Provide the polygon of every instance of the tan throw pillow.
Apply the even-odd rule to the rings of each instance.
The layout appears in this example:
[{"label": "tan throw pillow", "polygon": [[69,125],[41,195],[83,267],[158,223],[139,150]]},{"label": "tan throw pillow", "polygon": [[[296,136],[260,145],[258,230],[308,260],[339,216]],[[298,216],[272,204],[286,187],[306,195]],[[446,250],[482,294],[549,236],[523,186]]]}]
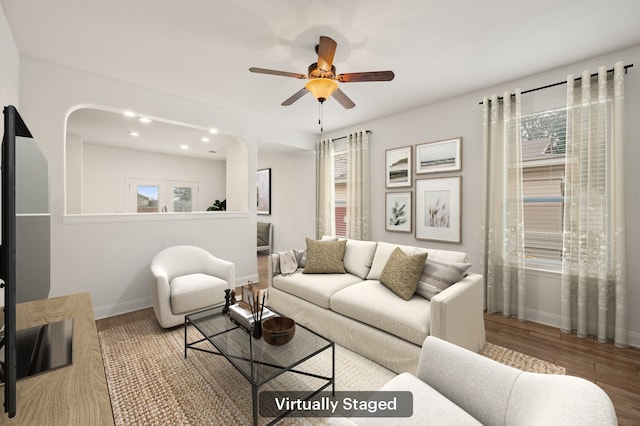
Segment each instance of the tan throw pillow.
[{"label": "tan throw pillow", "polygon": [[392,253],[384,267],[380,277],[380,282],[386,286],[403,299],[408,300],[412,297],[416,290],[421,273],[427,258],[427,253],[421,253],[409,256],[404,253],[398,246]]},{"label": "tan throw pillow", "polygon": [[305,266],[302,272],[309,274],[334,273],[345,273],[344,263],[343,262],[346,246],[346,240],[332,241],[319,241],[306,238],[307,249],[306,252],[306,261]]}]

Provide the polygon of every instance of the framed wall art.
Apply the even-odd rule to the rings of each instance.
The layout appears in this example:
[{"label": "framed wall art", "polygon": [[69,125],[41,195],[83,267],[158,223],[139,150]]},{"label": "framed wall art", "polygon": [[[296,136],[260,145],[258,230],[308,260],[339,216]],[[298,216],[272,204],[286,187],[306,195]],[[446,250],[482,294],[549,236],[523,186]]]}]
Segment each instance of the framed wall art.
[{"label": "framed wall art", "polygon": [[385,162],[386,188],[412,187],[412,146],[404,147],[386,150]]},{"label": "framed wall art", "polygon": [[416,180],[416,225],[415,238],[421,240],[431,240],[457,243],[461,243],[461,176],[439,178],[421,179]]},{"label": "framed wall art", "polygon": [[410,233],[412,230],[412,192],[386,192],[386,213],[385,217],[386,223],[385,228],[387,231],[398,232],[405,232]]},{"label": "framed wall art", "polygon": [[257,171],[256,185],[257,189],[257,214],[262,215],[271,215],[271,168],[265,168]]},{"label": "framed wall art", "polygon": [[416,174],[456,171],[460,171],[462,167],[461,162],[461,147],[462,137],[452,139],[439,141],[422,144],[416,146]]}]

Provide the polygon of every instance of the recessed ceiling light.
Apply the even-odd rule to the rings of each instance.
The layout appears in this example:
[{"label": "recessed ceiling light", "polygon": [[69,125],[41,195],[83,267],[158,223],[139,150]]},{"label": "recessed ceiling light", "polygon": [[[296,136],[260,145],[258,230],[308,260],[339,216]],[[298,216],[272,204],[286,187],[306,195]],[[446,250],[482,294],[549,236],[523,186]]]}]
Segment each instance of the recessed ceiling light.
[{"label": "recessed ceiling light", "polygon": [[124,111],[124,115],[128,117],[134,117],[135,115],[136,114],[132,111]]},{"label": "recessed ceiling light", "polygon": [[203,142],[209,142],[209,138],[205,137],[202,137],[201,140]]},{"label": "recessed ceiling light", "polygon": [[188,150],[189,148],[189,146],[185,144],[181,145],[180,144],[180,148],[183,150]]},{"label": "recessed ceiling light", "polygon": [[143,117],[139,118],[139,121],[145,124],[147,124],[151,122],[152,120],[146,117]]},{"label": "recessed ceiling light", "polygon": [[209,131],[212,134],[216,134],[218,133],[218,129],[214,128],[210,128]]},{"label": "recessed ceiling light", "polygon": [[136,137],[140,136],[139,132],[135,131],[131,131],[130,133],[129,131],[129,135],[135,137]]}]

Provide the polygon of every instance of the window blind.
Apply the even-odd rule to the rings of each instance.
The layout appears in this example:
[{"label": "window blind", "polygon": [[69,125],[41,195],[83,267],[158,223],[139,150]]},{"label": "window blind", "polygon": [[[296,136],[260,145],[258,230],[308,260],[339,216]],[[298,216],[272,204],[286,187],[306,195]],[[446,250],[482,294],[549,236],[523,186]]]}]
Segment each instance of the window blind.
[{"label": "window blind", "polygon": [[566,136],[566,108],[525,115],[520,120],[521,130],[523,193],[524,239],[526,260],[527,266],[559,271],[561,267],[564,199]]}]

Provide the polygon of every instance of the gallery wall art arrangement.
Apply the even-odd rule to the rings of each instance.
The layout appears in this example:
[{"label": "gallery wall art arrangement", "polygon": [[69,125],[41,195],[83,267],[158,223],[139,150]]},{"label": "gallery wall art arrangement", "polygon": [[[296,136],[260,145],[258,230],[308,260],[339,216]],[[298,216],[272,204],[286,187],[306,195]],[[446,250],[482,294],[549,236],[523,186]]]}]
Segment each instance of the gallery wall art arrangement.
[{"label": "gallery wall art arrangement", "polygon": [[[448,139],[390,149],[385,151],[385,188],[393,190],[403,187],[404,191],[390,191],[385,194],[385,230],[391,232],[404,232],[411,233],[415,227],[415,238],[419,240],[429,240],[453,243],[461,243],[462,179],[460,175],[451,176],[449,172],[460,172],[462,168],[462,137]],[[430,174],[434,177],[420,176]],[[415,179],[415,196],[413,189]]]}]

